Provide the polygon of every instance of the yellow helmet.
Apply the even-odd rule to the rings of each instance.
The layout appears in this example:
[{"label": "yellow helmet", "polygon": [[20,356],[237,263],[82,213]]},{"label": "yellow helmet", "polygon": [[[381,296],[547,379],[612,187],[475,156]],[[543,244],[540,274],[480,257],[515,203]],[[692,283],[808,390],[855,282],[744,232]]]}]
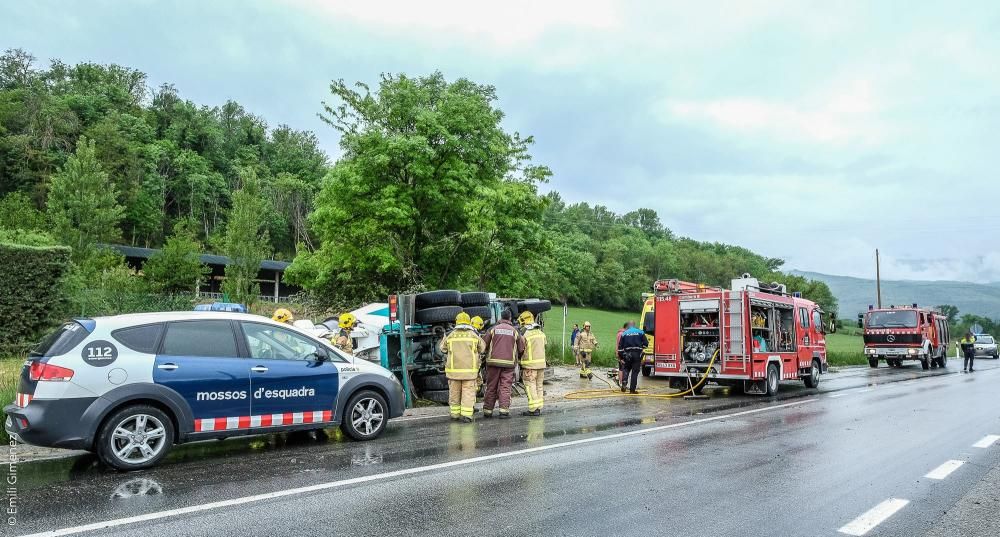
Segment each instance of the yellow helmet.
[{"label": "yellow helmet", "polygon": [[285,308],[277,308],[274,312],[271,318],[273,320],[280,323],[290,323],[294,321],[293,315],[291,311]]},{"label": "yellow helmet", "polygon": [[455,321],[455,325],[471,325],[471,320],[469,315],[463,311],[457,314]]},{"label": "yellow helmet", "polygon": [[586,321],[583,326],[585,327],[583,328],[591,328],[591,323],[588,321]]},{"label": "yellow helmet", "polygon": [[471,323],[473,327],[477,330],[481,330],[484,328],[485,324],[484,320],[479,316],[475,316],[471,318]]},{"label": "yellow helmet", "polygon": [[529,311],[523,311],[518,317],[518,321],[520,325],[525,326],[530,325],[535,323],[534,315]]},{"label": "yellow helmet", "polygon": [[356,324],[357,320],[353,314],[349,313],[344,313],[339,316],[338,324],[340,328],[346,329],[350,329]]}]

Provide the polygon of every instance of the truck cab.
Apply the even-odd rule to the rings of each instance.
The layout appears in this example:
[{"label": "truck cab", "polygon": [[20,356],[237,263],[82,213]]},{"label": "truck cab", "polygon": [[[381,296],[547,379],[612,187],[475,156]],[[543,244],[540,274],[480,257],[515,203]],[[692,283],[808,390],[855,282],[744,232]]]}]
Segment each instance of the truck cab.
[{"label": "truck cab", "polygon": [[881,308],[870,307],[868,312],[863,315],[861,322],[863,327],[864,351],[871,368],[876,368],[883,359],[891,367],[901,367],[904,361],[918,361],[924,370],[946,366],[949,332],[947,320],[940,312],[912,304],[912,306]]}]

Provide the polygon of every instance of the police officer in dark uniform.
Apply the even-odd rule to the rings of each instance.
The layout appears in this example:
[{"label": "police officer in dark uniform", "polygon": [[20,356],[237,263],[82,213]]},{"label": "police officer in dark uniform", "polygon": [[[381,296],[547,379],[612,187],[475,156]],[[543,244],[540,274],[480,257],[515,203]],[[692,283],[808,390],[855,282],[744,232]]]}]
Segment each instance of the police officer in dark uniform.
[{"label": "police officer in dark uniform", "polygon": [[959,343],[964,356],[963,367],[963,372],[973,372],[975,353],[975,347],[974,347],[976,339],[972,332],[968,331]]},{"label": "police officer in dark uniform", "polygon": [[619,354],[622,358],[623,367],[621,391],[626,392],[626,384],[630,393],[636,394],[637,380],[642,364],[642,352],[647,343],[646,336],[644,332],[636,327],[634,321],[630,321],[626,330],[622,332],[618,345]]}]

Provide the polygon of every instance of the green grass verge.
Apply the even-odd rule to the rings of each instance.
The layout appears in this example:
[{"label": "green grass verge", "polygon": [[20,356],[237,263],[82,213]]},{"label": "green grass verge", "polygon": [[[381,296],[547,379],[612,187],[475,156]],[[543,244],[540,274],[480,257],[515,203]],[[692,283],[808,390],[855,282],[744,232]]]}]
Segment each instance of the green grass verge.
[{"label": "green grass verge", "polygon": [[829,364],[834,366],[861,365],[867,364],[867,360],[863,353],[864,346],[862,337],[851,333],[851,331],[846,332],[842,330],[835,333],[826,335],[827,355]]},{"label": "green grass verge", "polygon": [[593,363],[598,366],[605,367],[617,367],[617,360],[614,355],[614,350],[617,333],[624,323],[630,320],[639,322],[640,312],[616,312],[585,308],[570,307],[564,328],[561,307],[555,304],[552,311],[545,313],[545,331],[548,341],[546,353],[550,363],[562,353],[562,335],[565,334],[565,352],[562,356],[562,363],[574,364],[574,360],[569,339],[574,322],[582,327],[585,321],[591,322],[593,331],[598,340],[598,348],[594,354]]},{"label": "green grass verge", "polygon": [[[5,357],[0,359],[0,406],[4,406],[13,402],[15,397],[16,390],[19,380],[20,370],[25,360],[18,358]],[[9,442],[9,438],[2,426],[0,428],[0,441],[5,444]]]}]

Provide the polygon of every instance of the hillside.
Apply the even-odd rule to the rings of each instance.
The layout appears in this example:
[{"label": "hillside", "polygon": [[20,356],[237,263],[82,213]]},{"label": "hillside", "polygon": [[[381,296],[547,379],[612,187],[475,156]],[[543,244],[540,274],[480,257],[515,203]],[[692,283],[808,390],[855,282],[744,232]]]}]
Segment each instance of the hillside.
[{"label": "hillside", "polygon": [[[882,305],[917,303],[923,305],[951,304],[957,306],[962,314],[971,313],[992,318],[1000,318],[1000,286],[993,284],[981,284],[953,281],[902,281],[882,280]],[[800,271],[792,271],[793,274],[825,282],[839,302],[839,317],[847,319],[854,319],[857,313],[866,310],[869,304],[875,304],[875,280]]]}]

